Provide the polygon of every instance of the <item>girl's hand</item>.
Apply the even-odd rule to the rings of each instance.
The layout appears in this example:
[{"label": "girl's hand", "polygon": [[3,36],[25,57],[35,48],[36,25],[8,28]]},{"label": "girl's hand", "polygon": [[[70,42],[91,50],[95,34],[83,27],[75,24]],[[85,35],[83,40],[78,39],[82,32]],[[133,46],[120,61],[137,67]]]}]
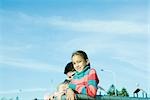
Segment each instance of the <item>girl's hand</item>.
[{"label": "girl's hand", "polygon": [[54,100],[54,95],[50,95],[46,100]]},{"label": "girl's hand", "polygon": [[69,88],[68,90],[67,88],[66,96],[66,100],[75,100],[75,94],[73,90]]},{"label": "girl's hand", "polygon": [[48,94],[44,96],[44,100],[54,100],[54,95],[52,94],[53,95],[48,95]]}]

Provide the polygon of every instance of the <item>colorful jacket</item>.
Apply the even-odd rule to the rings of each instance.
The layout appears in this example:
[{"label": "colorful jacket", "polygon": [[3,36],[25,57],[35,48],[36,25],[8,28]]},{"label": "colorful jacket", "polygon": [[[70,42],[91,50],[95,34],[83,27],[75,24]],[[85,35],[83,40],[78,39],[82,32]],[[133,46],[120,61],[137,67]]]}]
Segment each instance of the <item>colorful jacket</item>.
[{"label": "colorful jacket", "polygon": [[97,86],[99,82],[98,76],[97,75],[95,69],[92,68],[92,69],[88,66],[86,66],[84,70],[80,72],[76,72],[70,84],[69,83],[69,88],[73,89],[76,93],[81,94],[85,94],[92,97],[95,97],[97,92]]}]

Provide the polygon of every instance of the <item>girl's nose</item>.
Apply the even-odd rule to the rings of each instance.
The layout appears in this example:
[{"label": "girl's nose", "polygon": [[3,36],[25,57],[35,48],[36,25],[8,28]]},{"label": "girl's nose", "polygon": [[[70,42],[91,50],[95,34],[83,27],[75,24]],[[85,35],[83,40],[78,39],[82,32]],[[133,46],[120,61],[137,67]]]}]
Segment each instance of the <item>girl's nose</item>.
[{"label": "girl's nose", "polygon": [[76,67],[77,68],[80,66],[77,64]]}]

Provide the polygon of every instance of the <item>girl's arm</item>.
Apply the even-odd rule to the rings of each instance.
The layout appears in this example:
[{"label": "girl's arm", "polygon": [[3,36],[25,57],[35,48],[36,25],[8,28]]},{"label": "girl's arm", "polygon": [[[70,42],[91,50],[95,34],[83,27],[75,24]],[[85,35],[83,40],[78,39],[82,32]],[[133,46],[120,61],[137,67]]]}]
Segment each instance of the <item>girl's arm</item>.
[{"label": "girl's arm", "polygon": [[86,84],[77,84],[79,85],[73,84],[69,84],[69,88],[70,88],[76,91],[81,94],[85,94],[92,97],[95,97],[97,92],[97,86],[99,82],[97,74],[95,70],[96,69],[91,69],[87,77],[88,77],[85,83]]},{"label": "girl's arm", "polygon": [[87,94],[90,96],[95,97],[97,92],[97,86],[99,82],[99,80],[95,69],[91,69],[88,75],[88,85],[86,86],[85,87],[83,90],[85,89]]}]

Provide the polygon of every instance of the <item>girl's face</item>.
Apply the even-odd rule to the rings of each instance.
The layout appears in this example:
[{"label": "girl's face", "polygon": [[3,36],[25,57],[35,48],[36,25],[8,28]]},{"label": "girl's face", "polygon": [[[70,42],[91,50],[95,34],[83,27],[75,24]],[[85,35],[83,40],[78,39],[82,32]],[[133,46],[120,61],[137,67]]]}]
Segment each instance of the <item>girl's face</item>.
[{"label": "girl's face", "polygon": [[87,64],[87,62],[82,56],[78,55],[74,55],[72,58],[72,60],[74,68],[77,72],[81,72]]}]

